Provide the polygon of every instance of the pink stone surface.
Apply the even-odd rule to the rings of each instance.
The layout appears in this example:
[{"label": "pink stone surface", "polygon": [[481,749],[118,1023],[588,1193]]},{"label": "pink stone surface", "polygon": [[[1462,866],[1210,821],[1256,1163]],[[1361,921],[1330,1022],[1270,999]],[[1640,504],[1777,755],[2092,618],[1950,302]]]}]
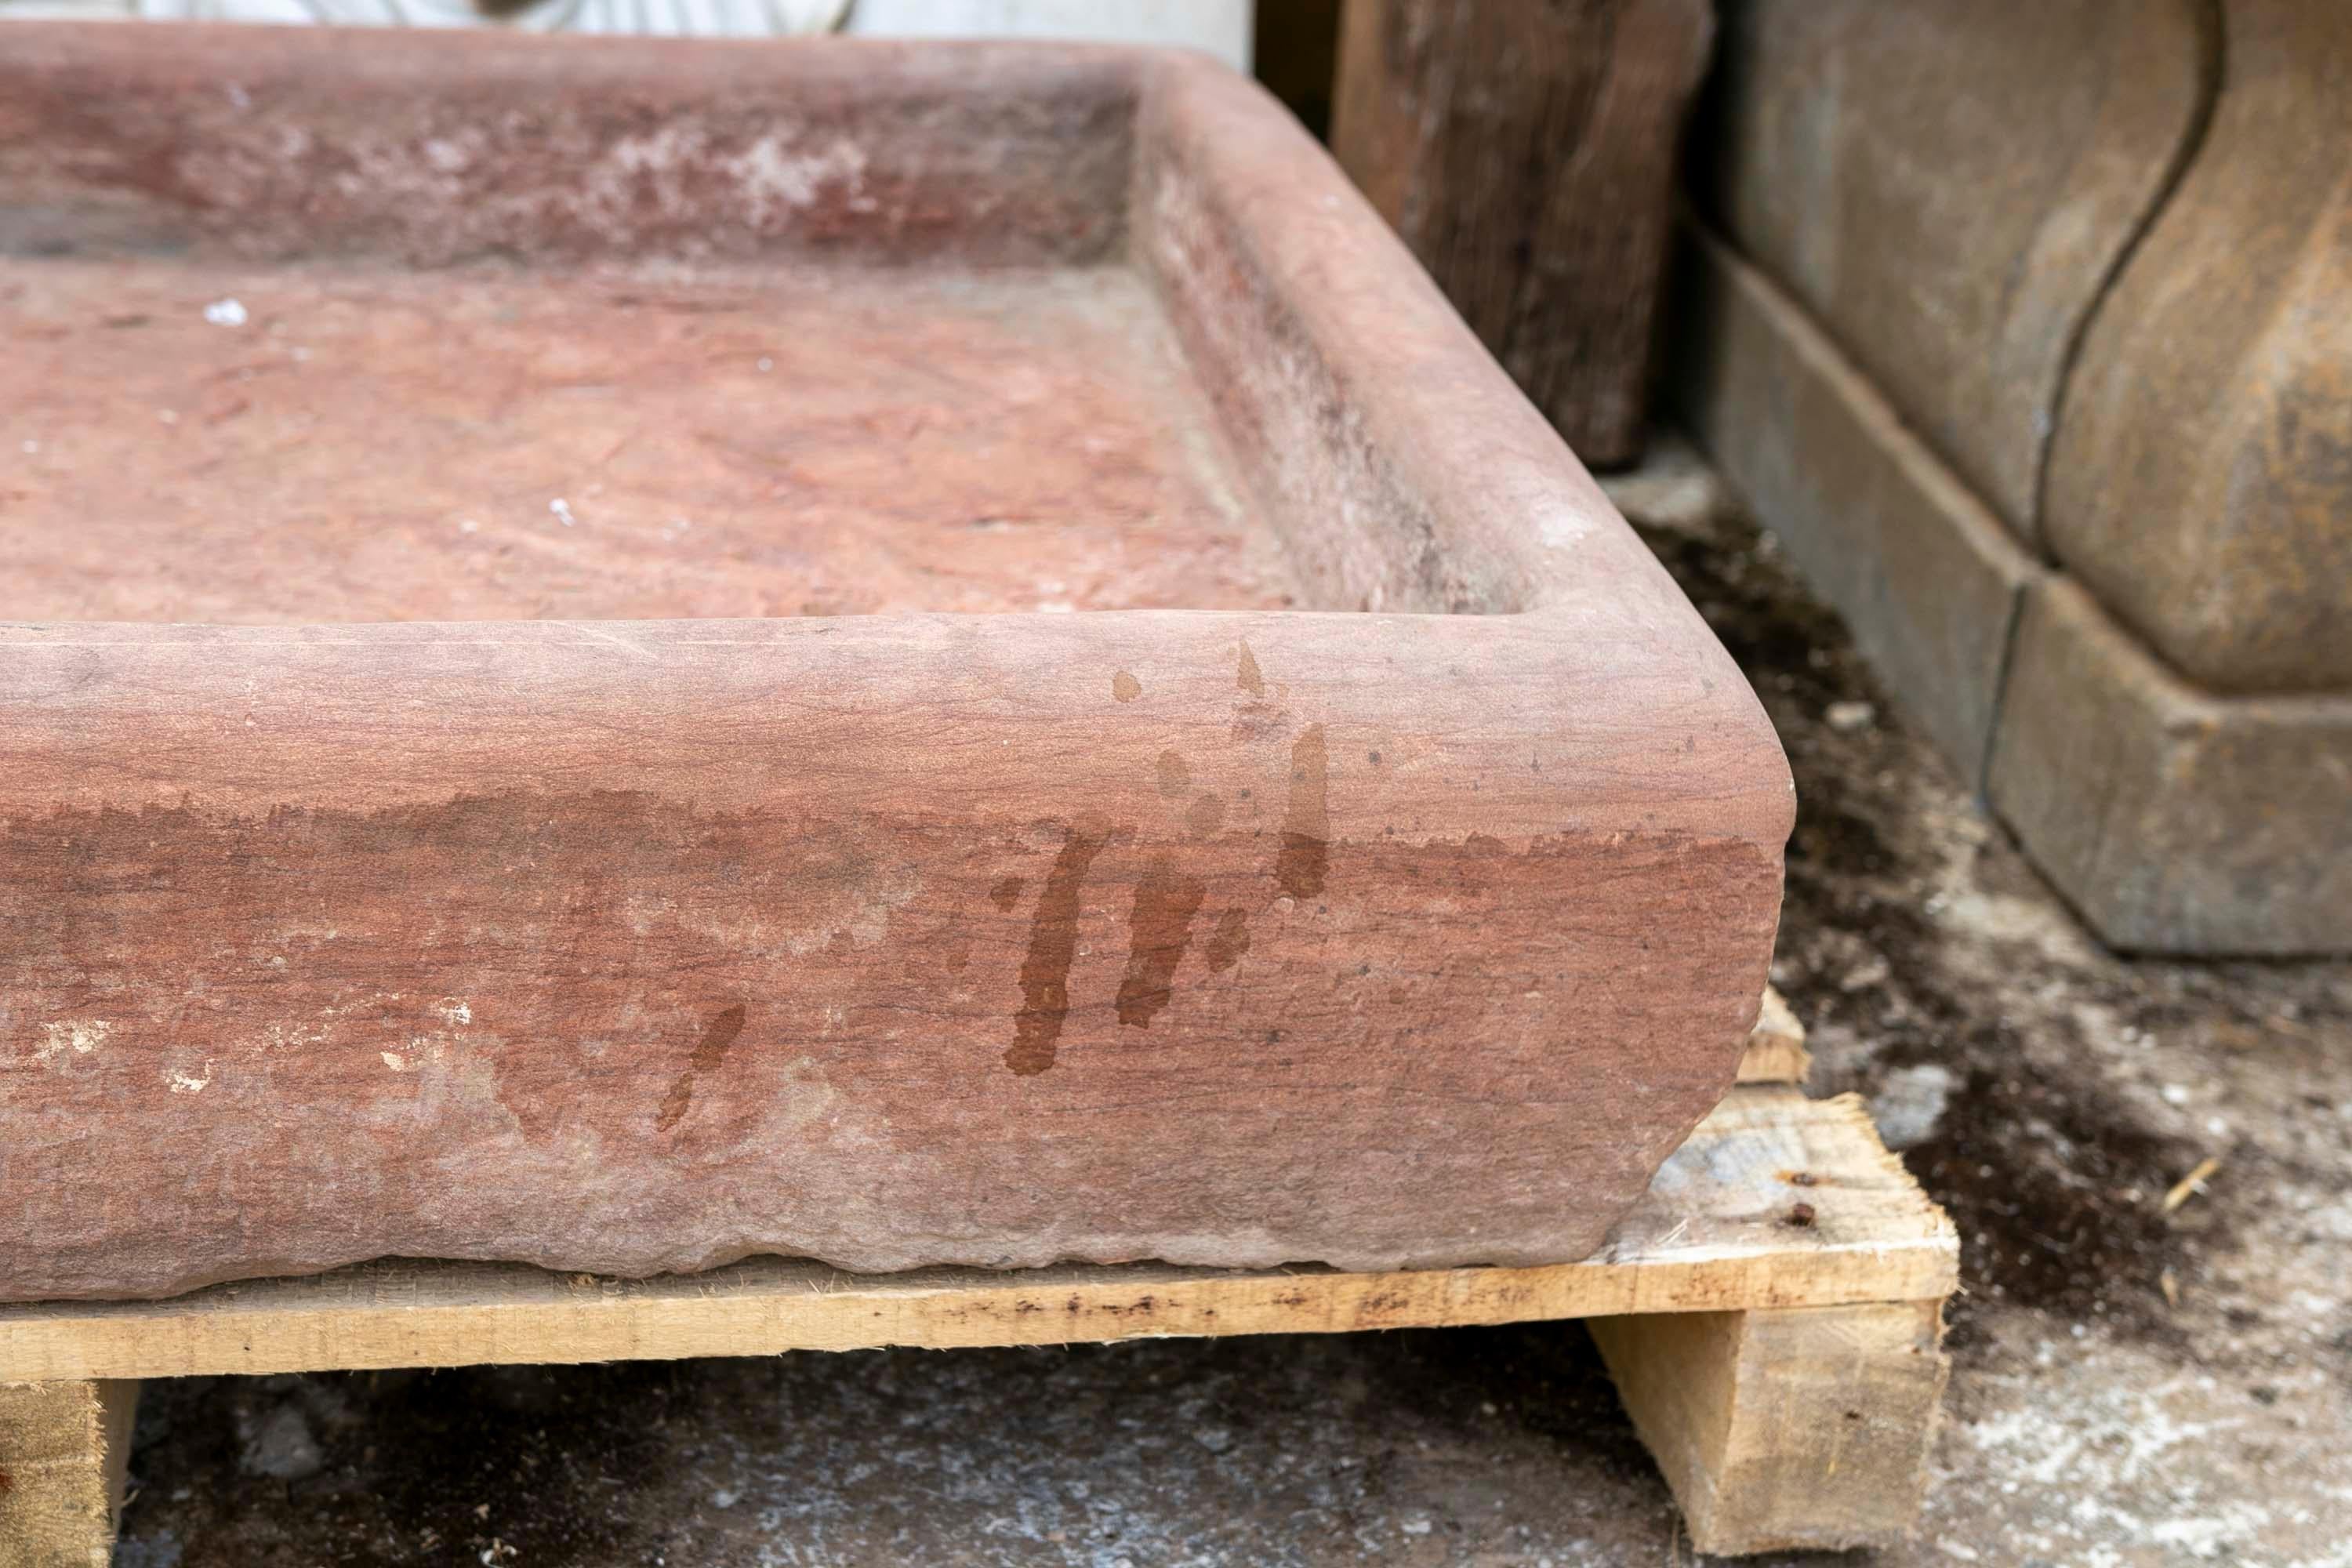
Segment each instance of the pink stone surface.
[{"label": "pink stone surface", "polygon": [[1753,696],[1699,618],[1324,156],[1253,87],[1192,58],[1074,47],[630,45],[21,25],[0,68],[0,342],[38,375],[0,394],[13,467],[0,491],[0,1298],[134,1295],[401,1253],[638,1274],[780,1250],[862,1269],[1078,1259],[1373,1267],[1581,1257],[1731,1080],[1769,959],[1791,804],[1786,765]]}]

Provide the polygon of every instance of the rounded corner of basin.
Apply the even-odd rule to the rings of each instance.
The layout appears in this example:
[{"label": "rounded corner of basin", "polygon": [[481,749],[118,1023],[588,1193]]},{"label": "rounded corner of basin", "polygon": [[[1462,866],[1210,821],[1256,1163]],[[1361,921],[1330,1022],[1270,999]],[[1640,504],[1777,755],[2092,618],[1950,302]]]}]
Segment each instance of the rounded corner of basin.
[{"label": "rounded corner of basin", "polygon": [[1129,45],[1125,51],[1137,64],[1139,74],[1152,82],[1164,84],[1173,89],[1228,89],[1237,84],[1273,99],[1260,84],[1210,50],[1192,44]]}]

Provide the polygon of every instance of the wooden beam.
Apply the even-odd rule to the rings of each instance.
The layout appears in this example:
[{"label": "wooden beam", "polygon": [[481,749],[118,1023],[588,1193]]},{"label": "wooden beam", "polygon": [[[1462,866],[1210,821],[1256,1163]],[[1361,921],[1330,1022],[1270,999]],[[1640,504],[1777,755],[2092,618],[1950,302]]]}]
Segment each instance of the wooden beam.
[{"label": "wooden beam", "polygon": [[1712,40],[1713,18],[1708,0],[1591,0],[1570,6],[1531,0],[1349,0],[1343,17],[1331,142],[1338,159],[1429,270],[1469,324],[1587,463],[1615,466],[1639,458],[1681,127]]},{"label": "wooden beam", "polygon": [[78,1380],[34,1384],[0,1383],[0,1568],[107,1568],[121,1510],[138,1386],[137,1382]]},{"label": "wooden beam", "polygon": [[1949,1365],[1941,1347],[1941,1301],[1921,1300],[1871,1305],[1632,1317],[1597,1321],[1590,1325],[1627,1409],[1677,1498],[1696,1552],[1727,1554],[1880,1546],[1901,1540],[1915,1518],[1924,1492],[1928,1453]]}]

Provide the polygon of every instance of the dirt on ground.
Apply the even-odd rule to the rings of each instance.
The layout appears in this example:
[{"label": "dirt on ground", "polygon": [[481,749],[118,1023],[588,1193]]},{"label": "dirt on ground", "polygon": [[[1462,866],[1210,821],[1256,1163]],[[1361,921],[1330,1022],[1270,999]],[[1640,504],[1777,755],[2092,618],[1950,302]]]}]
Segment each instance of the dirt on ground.
[{"label": "dirt on ground", "polygon": [[[2101,950],[1874,683],[1842,630],[1687,450],[1672,445],[1612,488],[1755,682],[1790,751],[1801,798],[1776,980],[1813,1035],[1816,1092],[1867,1095],[1887,1138],[1960,1226],[1967,1292],[1951,1309],[1952,1388],[1918,1538],[1870,1562],[2102,1567],[2186,1563],[2352,1568],[2352,964],[2132,961]],[[1080,1347],[154,1383],[142,1407],[120,1563],[127,1568],[425,1563],[602,1564],[1314,1564],[1364,1562],[1531,1568],[1693,1563],[1672,1505],[1580,1328],[1545,1326]]]}]

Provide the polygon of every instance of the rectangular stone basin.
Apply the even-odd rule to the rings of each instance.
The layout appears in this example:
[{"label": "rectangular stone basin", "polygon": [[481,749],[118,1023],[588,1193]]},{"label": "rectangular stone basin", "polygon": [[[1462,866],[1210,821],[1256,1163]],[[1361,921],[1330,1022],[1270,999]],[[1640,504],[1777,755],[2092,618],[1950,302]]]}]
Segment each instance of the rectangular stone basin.
[{"label": "rectangular stone basin", "polygon": [[16,23],[0,65],[0,1299],[141,1296],[388,1255],[500,1259],[634,1276],[781,1251],[862,1270],[1080,1260],[1375,1268],[1562,1260],[1586,1255],[1731,1080],[1767,973],[1792,803],[1785,763],[1755,699],[1701,620],[1314,143],[1252,85],[1195,57],[1061,46],[685,43]]}]

